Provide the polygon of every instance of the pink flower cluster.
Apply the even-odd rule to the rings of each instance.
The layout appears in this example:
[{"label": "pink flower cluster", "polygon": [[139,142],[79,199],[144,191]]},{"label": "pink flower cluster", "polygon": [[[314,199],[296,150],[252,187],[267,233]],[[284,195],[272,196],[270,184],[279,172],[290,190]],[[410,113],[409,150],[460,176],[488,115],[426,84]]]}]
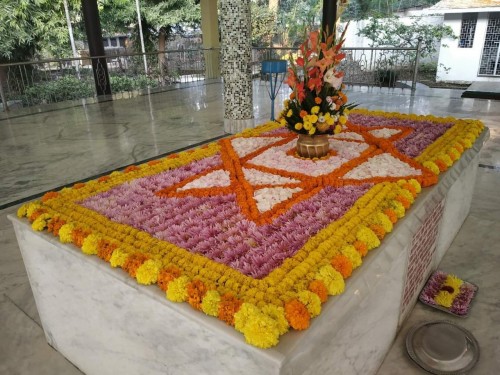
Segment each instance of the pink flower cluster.
[{"label": "pink flower cluster", "polygon": [[297,204],[270,224],[259,226],[242,215],[234,194],[203,197],[161,198],[153,193],[220,163],[219,155],[209,158],[194,162],[177,169],[125,183],[101,194],[89,198],[80,203],[85,207],[97,211],[113,221],[129,225],[146,232],[159,239],[168,241],[191,252],[201,254],[213,260],[227,265],[249,276],[256,278],[264,277],[298,251],[309,238],[332,222],[340,218],[371,186],[370,184],[337,188],[327,186],[315,196]]}]

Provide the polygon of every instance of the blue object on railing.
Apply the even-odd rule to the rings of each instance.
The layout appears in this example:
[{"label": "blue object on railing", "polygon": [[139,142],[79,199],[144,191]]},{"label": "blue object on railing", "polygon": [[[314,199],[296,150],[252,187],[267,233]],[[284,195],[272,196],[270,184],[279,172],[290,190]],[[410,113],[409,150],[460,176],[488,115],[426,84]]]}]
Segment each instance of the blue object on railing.
[{"label": "blue object on railing", "polygon": [[269,75],[270,89],[268,86],[268,91],[271,101],[271,120],[274,120],[274,102],[280,89],[286,73],[287,69],[287,60],[266,60],[262,62],[261,73]]}]

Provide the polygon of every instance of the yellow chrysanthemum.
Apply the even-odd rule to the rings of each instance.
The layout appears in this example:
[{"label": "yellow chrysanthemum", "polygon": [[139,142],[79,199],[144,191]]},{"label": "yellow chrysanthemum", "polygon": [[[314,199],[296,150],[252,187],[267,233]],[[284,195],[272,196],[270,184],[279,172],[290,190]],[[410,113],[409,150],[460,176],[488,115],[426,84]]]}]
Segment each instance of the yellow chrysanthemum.
[{"label": "yellow chrysanthemum", "polygon": [[380,245],[380,241],[379,239],[373,231],[367,227],[363,226],[357,231],[356,236],[357,240],[362,241],[367,244],[368,250],[374,249]]},{"label": "yellow chrysanthemum", "polygon": [[344,125],[347,121],[347,117],[342,115],[343,116],[340,116],[338,121],[339,121],[340,124]]},{"label": "yellow chrysanthemum", "polygon": [[286,115],[286,117],[290,117],[294,114],[293,113],[292,109],[289,109]]},{"label": "yellow chrysanthemum", "polygon": [[445,291],[440,291],[435,297],[434,299],[437,304],[443,306],[447,308],[451,307],[453,302],[454,296],[453,296],[449,293]]},{"label": "yellow chrysanthemum", "polygon": [[47,221],[51,218],[50,214],[46,213],[43,214],[38,217],[38,218],[33,221],[32,225],[31,225],[33,230],[37,231],[41,231],[45,229],[47,225]]},{"label": "yellow chrysanthemum", "polygon": [[88,234],[83,241],[81,249],[83,253],[87,254],[88,255],[93,255],[97,254],[98,250],[97,248],[99,239],[101,239],[95,234]]},{"label": "yellow chrysanthemum", "polygon": [[311,127],[311,129],[309,129],[308,134],[311,135],[315,134],[316,130],[316,129],[315,127]]},{"label": "yellow chrysanthemum", "polygon": [[347,109],[344,109],[343,113],[344,115],[348,115],[350,112],[350,110],[346,108]]},{"label": "yellow chrysanthemum", "polygon": [[304,122],[303,126],[305,130],[310,130],[312,128],[312,124],[308,121],[304,121]]},{"label": "yellow chrysanthemum", "polygon": [[166,295],[167,299],[174,302],[182,302],[186,301],[188,296],[187,289],[187,285],[189,282],[189,278],[186,276],[180,276],[169,283],[168,288]]},{"label": "yellow chrysanthemum", "polygon": [[219,293],[215,290],[209,290],[205,295],[202,301],[201,307],[203,312],[208,315],[211,316],[217,317],[218,315],[218,308],[221,298]]},{"label": "yellow chrysanthemum", "polygon": [[74,224],[69,223],[62,225],[59,231],[59,239],[61,243],[71,243],[72,241],[72,232],[74,228]]},{"label": "yellow chrysanthemum", "polygon": [[285,311],[283,307],[270,304],[268,304],[262,307],[262,313],[266,314],[277,322],[277,327],[281,336],[289,330],[289,324],[285,316]]},{"label": "yellow chrysanthemum", "polygon": [[252,345],[262,348],[269,348],[276,345],[279,340],[279,331],[277,322],[265,314],[261,313],[250,318],[245,326],[243,333],[247,342]]},{"label": "yellow chrysanthemum", "polygon": [[345,287],[345,283],[343,278],[341,274],[337,271],[330,265],[326,265],[321,267],[315,276],[315,279],[323,281],[327,289],[329,295],[336,295],[340,294],[344,291]]},{"label": "yellow chrysanthemum", "polygon": [[110,264],[112,268],[120,267],[124,264],[127,259],[129,255],[130,254],[126,252],[119,248],[118,248],[114,250],[110,259]]},{"label": "yellow chrysanthemum", "polygon": [[136,278],[137,282],[144,285],[148,285],[153,284],[157,282],[159,273],[161,268],[161,262],[156,260],[150,259],[144,262],[136,271]]},{"label": "yellow chrysanthemum", "polygon": [[303,290],[298,293],[298,297],[299,301],[303,303],[306,307],[308,311],[312,318],[318,316],[321,312],[321,301],[318,295],[312,292],[307,290]]},{"label": "yellow chrysanthemum", "polygon": [[[315,106],[311,108],[311,114],[315,115],[319,113],[320,109],[320,107],[319,106]],[[316,119],[316,121],[312,121],[313,123],[317,121]]]},{"label": "yellow chrysanthemum", "polygon": [[301,123],[296,123],[294,127],[295,127],[296,130],[301,130],[303,128],[303,124]]},{"label": "yellow chrysanthemum", "polygon": [[235,329],[243,334],[245,327],[249,320],[261,313],[260,309],[254,305],[250,303],[243,303],[240,308],[238,312],[234,314]]},{"label": "yellow chrysanthemum", "polygon": [[341,132],[342,131],[342,127],[340,125],[336,125],[334,129],[334,133],[337,134]]},{"label": "yellow chrysanthemum", "polygon": [[362,265],[362,259],[360,254],[353,245],[346,245],[340,250],[341,254],[348,258],[352,265],[353,269],[355,269]]}]

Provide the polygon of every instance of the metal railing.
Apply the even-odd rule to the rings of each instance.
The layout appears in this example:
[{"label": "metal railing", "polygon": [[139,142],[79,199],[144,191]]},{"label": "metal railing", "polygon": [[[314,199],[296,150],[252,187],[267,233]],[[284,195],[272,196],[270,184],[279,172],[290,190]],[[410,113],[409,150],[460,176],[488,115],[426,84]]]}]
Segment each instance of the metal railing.
[{"label": "metal railing", "polygon": [[[63,101],[97,97],[91,60],[98,61],[97,72],[99,79],[105,79],[102,69],[102,61],[106,61],[111,89],[114,94],[122,92],[138,91],[149,88],[174,87],[180,83],[199,81],[214,77],[213,72],[207,74],[207,65],[209,69],[220,66],[220,49],[191,49],[187,50],[170,50],[144,54],[120,54],[97,57],[88,57],[33,61],[21,63],[0,64],[0,94],[3,110],[18,107],[26,107]],[[418,52],[418,48],[343,48],[346,56],[340,67],[345,73],[344,80],[345,84],[397,87],[402,81],[411,82],[414,90],[417,77]],[[299,51],[295,48],[278,48],[252,48],[251,70],[253,77],[265,78],[260,72],[262,60],[285,59]],[[146,56],[147,70],[143,64]],[[104,85],[108,82],[100,82]]]}]

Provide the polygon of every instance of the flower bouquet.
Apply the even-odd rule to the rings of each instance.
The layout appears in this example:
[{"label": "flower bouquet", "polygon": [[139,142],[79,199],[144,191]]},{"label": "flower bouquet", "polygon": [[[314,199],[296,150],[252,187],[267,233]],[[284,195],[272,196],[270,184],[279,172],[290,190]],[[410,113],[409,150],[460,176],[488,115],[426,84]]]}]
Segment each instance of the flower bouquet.
[{"label": "flower bouquet", "polygon": [[290,95],[290,99],[285,101],[281,121],[289,129],[297,133],[308,135],[335,134],[341,131],[342,125],[346,123],[349,110],[354,108],[357,104],[347,104],[348,98],[341,90],[345,87],[342,83],[344,73],[338,70],[339,63],[345,58],[345,53],[340,51],[344,41],[347,26],[337,43],[333,35],[328,36],[320,31],[314,31],[310,33],[306,41],[300,46],[298,56],[295,60],[291,55],[288,71],[287,83],[293,91]]}]

